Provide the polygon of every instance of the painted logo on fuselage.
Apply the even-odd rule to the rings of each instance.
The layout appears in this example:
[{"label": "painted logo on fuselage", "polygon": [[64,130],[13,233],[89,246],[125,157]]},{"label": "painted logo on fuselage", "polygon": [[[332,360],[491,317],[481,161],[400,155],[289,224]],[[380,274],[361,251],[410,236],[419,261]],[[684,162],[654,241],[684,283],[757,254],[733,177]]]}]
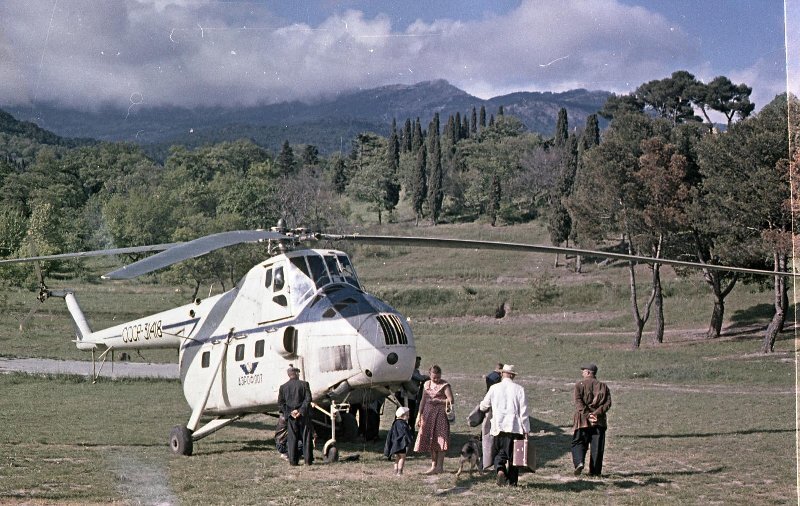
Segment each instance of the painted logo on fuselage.
[{"label": "painted logo on fuselage", "polygon": [[262,383],[263,378],[262,374],[255,374],[259,362],[254,362],[250,363],[246,363],[240,364],[240,368],[244,373],[244,375],[239,377],[239,381],[238,382],[240,386],[244,386],[249,385],[258,384]]}]

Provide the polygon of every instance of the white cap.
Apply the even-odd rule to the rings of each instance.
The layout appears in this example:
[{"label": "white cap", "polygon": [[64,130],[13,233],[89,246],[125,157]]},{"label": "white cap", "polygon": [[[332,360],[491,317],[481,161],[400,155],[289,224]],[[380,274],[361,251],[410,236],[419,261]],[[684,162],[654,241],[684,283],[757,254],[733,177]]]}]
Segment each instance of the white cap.
[{"label": "white cap", "polygon": [[395,414],[396,418],[400,418],[408,414],[409,414],[410,410],[408,407],[400,407],[396,410]]}]

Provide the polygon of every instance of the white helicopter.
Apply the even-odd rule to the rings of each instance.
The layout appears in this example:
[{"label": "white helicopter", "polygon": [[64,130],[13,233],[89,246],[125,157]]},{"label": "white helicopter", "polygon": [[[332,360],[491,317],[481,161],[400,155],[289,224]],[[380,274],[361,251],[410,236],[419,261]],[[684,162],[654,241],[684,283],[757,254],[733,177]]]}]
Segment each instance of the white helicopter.
[{"label": "white helicopter", "polygon": [[[38,298],[63,297],[76,325],[76,348],[92,352],[93,367],[97,351],[102,362],[116,351],[168,348],[179,349],[179,370],[185,396],[192,411],[188,424],[173,427],[168,441],[173,453],[189,456],[193,451],[193,443],[247,415],[277,412],[278,387],[287,380],[285,372],[290,365],[299,369],[301,378],[310,383],[315,408],[329,420],[331,436],[322,449],[325,462],[337,461],[336,426],[355,422],[347,411],[349,405],[389,397],[411,379],[416,355],[413,333],[406,318],[389,305],[364,291],[347,253],[333,249],[311,249],[299,247],[309,241],[355,241],[373,244],[562,253],[767,275],[779,274],[775,272],[571,248],[500,242],[412,237],[312,234],[303,229],[287,230],[282,223],[270,230],[236,231],[210,235],[188,242],[0,260],[0,264],[160,251],[156,254],[102,276],[106,279],[130,279],[237,243],[266,242],[269,257],[250,269],[234,288],[222,294],[97,331],[91,330],[72,290],[50,290],[42,283]],[[201,416],[212,418],[200,427]]]}]

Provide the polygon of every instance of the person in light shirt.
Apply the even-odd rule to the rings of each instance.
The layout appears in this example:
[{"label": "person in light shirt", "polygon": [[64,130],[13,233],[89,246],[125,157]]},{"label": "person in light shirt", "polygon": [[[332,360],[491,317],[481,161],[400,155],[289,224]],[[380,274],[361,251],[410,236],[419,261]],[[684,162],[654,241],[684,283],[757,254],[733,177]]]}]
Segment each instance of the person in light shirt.
[{"label": "person in light shirt", "polygon": [[530,427],[528,408],[525,392],[522,386],[514,382],[516,372],[513,365],[505,364],[501,371],[502,380],[498,383],[491,386],[480,404],[480,410],[485,411],[492,410],[491,428],[490,432],[494,439],[492,448],[497,484],[517,486],[519,470],[512,463],[514,441],[522,439],[528,434]]}]

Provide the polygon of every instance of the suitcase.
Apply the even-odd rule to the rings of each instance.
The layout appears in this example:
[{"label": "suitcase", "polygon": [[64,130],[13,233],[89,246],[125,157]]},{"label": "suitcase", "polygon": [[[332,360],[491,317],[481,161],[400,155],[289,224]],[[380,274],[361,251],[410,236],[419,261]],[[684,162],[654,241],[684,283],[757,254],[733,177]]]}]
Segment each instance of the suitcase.
[{"label": "suitcase", "polygon": [[536,454],[535,447],[531,438],[527,437],[519,440],[514,440],[514,448],[512,461],[512,465],[518,467],[520,472],[535,472],[536,468]]}]

